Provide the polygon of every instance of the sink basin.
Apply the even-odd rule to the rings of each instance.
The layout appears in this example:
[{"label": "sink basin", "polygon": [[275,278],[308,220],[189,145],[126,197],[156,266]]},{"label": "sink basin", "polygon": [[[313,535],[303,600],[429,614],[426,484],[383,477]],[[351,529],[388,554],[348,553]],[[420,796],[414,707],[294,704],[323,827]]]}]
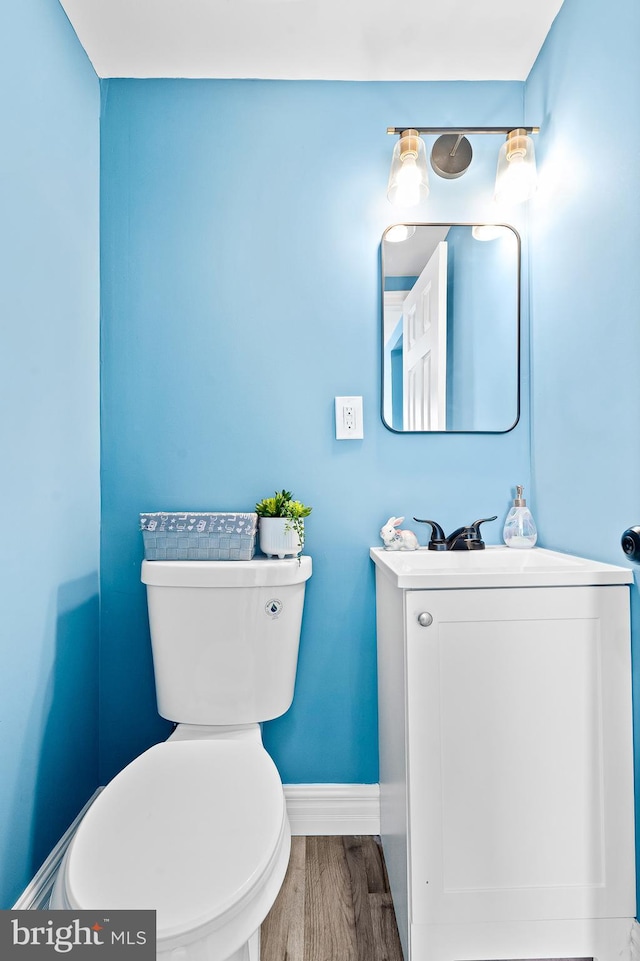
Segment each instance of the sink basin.
[{"label": "sink basin", "polygon": [[379,571],[391,580],[396,587],[403,589],[428,589],[604,585],[633,583],[633,573],[630,569],[540,548],[518,550],[500,546],[489,546],[483,551],[429,551],[425,547],[413,552],[388,551],[383,548],[370,548],[370,555]]}]

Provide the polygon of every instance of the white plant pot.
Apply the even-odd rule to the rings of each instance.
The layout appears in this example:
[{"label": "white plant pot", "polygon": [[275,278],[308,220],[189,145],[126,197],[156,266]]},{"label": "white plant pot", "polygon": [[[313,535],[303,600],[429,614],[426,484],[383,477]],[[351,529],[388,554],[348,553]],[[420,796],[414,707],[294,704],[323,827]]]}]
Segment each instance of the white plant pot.
[{"label": "white plant pot", "polygon": [[261,551],[267,555],[282,558],[289,556],[297,557],[302,549],[298,535],[293,528],[286,529],[290,522],[285,518],[275,518],[261,517],[259,521],[259,538]]}]

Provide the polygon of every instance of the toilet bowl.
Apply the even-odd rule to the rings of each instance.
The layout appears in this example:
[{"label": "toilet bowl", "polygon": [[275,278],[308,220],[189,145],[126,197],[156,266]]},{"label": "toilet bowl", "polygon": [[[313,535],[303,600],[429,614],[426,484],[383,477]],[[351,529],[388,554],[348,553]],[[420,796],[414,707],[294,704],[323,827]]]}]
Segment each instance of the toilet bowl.
[{"label": "toilet bowl", "polygon": [[94,802],[81,823],[56,878],[50,907],[68,909],[154,909],[157,913],[157,958],[173,961],[258,961],[256,933],[281,887],[289,858],[290,834],[281,782],[274,764],[263,747],[258,728],[212,738],[173,739],[148,749],[115,777]]},{"label": "toilet bowl", "polygon": [[310,557],[288,560],[257,559],[245,562],[143,562],[142,578],[147,590],[158,712],[178,725],[168,740],[150,748],[124,768],[101,792],[82,819],[58,871],[50,903],[51,909],[149,909],[157,911],[157,958],[163,961],[259,961],[259,928],[276,898],[286,872],[290,849],[290,831],[282,786],[276,766],[262,744],[260,723],[285,713],[292,703],[306,580],[312,575]]}]

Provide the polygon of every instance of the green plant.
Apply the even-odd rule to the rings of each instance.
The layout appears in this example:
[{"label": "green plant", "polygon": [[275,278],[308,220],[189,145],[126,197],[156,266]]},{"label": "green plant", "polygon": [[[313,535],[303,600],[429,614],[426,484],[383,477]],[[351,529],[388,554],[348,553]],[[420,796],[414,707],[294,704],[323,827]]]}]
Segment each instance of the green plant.
[{"label": "green plant", "polygon": [[286,531],[295,531],[299,540],[301,550],[304,545],[304,526],[303,519],[311,514],[312,508],[303,504],[299,500],[294,500],[291,492],[284,489],[280,492],[276,491],[273,497],[264,498],[255,505],[255,510],[259,517],[270,518],[285,518],[287,522],[285,526]]}]

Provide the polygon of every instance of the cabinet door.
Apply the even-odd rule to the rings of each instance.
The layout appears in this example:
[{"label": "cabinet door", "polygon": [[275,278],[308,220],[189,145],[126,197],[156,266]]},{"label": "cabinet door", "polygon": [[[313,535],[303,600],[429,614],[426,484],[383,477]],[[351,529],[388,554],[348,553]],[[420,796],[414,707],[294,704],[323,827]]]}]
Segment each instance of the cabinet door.
[{"label": "cabinet door", "polygon": [[[410,847],[410,912],[413,923],[635,916],[630,645],[627,587],[407,591],[407,702]],[[422,627],[417,616],[429,612],[434,622]]]}]

